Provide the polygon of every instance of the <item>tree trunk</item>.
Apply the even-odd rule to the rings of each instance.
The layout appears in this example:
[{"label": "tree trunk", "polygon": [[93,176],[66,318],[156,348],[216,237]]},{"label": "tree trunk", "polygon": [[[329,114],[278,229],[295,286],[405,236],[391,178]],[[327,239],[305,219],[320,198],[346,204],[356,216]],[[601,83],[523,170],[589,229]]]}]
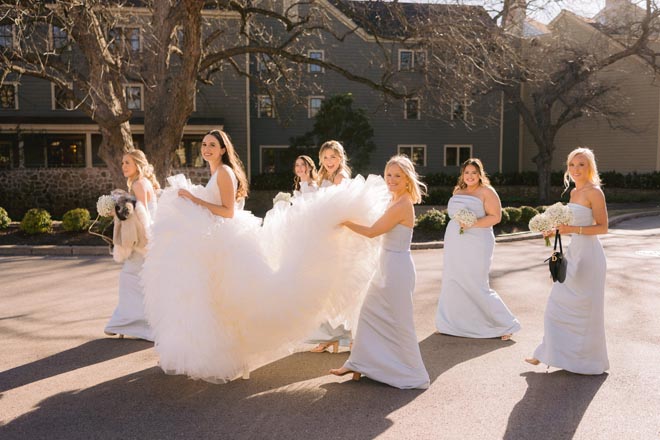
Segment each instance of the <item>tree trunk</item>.
[{"label": "tree trunk", "polygon": [[102,142],[99,151],[99,156],[107,164],[108,169],[112,176],[113,184],[116,188],[126,189],[126,180],[123,176],[121,165],[123,154],[133,148],[132,136],[129,122],[127,121],[117,126],[109,126],[99,125],[102,136]]},{"label": "tree trunk", "polygon": [[[148,46],[147,59],[144,64],[143,75],[147,84],[145,88],[145,102],[147,111],[145,111],[145,152],[153,165],[157,176],[161,182],[170,174],[171,170],[173,153],[181,141],[186,123],[192,113],[202,49],[202,19],[201,12],[204,2],[199,0],[185,0],[183,5],[171,6],[169,1],[155,1],[152,21],[153,39]],[[175,56],[171,50],[171,38],[177,26],[181,27],[183,34],[183,52]]]},{"label": "tree trunk", "polygon": [[551,182],[552,162],[552,152],[554,149],[554,143],[551,141],[543,143],[545,145],[539,145],[539,154],[534,157],[533,159],[537,166],[538,178],[538,196],[540,204],[548,204],[551,202],[550,197]]}]

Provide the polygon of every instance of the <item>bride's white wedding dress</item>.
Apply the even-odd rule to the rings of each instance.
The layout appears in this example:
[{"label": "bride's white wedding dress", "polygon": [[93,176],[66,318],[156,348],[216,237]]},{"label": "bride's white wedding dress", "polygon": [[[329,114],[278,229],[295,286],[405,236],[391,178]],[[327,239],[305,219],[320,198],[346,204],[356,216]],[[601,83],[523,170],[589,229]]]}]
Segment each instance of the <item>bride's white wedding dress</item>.
[{"label": "bride's white wedding dress", "polygon": [[[385,209],[389,196],[382,178],[372,176],[366,181],[360,177],[341,187],[331,188],[312,198],[300,198],[288,209],[272,210],[266,227],[260,228],[260,220],[238,206],[232,219],[215,216],[206,209],[176,195],[179,188],[189,189],[195,196],[219,205],[221,200],[214,173],[206,187],[193,186],[181,175],[168,179],[170,186],[162,194],[143,271],[146,315],[152,327],[161,368],[169,374],[183,374],[217,383],[229,381],[285,355],[324,320],[353,307],[365,290],[376,267],[379,242],[357,237],[337,224],[346,220],[373,222]],[[226,167],[236,184],[233,172]]]}]

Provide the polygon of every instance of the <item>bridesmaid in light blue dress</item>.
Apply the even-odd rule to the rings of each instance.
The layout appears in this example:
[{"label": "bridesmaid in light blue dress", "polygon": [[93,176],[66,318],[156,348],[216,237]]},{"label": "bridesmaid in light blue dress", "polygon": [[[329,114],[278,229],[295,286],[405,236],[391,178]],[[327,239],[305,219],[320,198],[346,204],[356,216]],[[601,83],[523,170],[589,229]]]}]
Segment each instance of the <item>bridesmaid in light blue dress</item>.
[{"label": "bridesmaid in light blue dress", "polygon": [[388,161],[385,170],[385,178],[393,199],[383,216],[370,227],[346,221],[345,226],[357,233],[369,237],[374,237],[384,234],[379,267],[370,285],[361,309],[350,357],[341,368],[330,370],[331,374],[338,375],[353,374],[353,379],[358,380],[362,375],[400,389],[424,389],[429,387],[430,380],[422,359],[414,326],[412,297],[415,285],[416,272],[410,251],[415,216],[413,204],[421,201],[421,186],[411,161],[405,156],[395,156]]},{"label": "bridesmaid in light blue dress", "polygon": [[495,241],[492,226],[500,222],[501,216],[501,205],[498,195],[490,185],[480,159],[470,158],[463,163],[457,186],[448,204],[448,213],[451,218],[461,209],[465,208],[476,214],[477,220],[473,225],[460,224],[453,217],[447,227],[445,235],[443,280],[436,316],[436,328],[439,333],[470,338],[488,338],[499,337],[506,341],[520,329],[520,324],[497,293],[489,285],[489,275],[493,254]]},{"label": "bridesmaid in light blue dress", "polygon": [[543,341],[534,352],[534,357],[525,360],[534,365],[541,363],[576,373],[589,375],[600,374],[609,369],[604,323],[604,299],[606,260],[598,235],[608,233],[608,218],[604,194],[600,187],[600,181],[593,152],[586,148],[578,148],[569,154],[564,181],[567,189],[571,180],[575,183],[575,188],[571,190],[569,206],[574,216],[573,225],[559,225],[558,230],[562,236],[571,235],[570,245],[564,248],[567,261],[567,274],[564,283],[554,282],[545,312]]},{"label": "bridesmaid in light blue dress", "polygon": [[[120,339],[126,336],[153,341],[153,332],[146,319],[144,307],[144,296],[140,275],[144,261],[145,248],[135,248],[126,250],[127,255],[118,258],[119,248],[114,248],[115,260],[124,262],[119,278],[119,299],[118,304],[104,330],[105,334],[109,336],[119,335]],[[146,156],[141,150],[133,150],[126,153],[122,159],[122,171],[127,180],[128,190],[135,195],[137,202],[135,214],[142,223],[148,238],[152,221],[156,213],[157,199],[155,190],[160,188],[159,184],[154,175],[152,166],[148,162]]]}]

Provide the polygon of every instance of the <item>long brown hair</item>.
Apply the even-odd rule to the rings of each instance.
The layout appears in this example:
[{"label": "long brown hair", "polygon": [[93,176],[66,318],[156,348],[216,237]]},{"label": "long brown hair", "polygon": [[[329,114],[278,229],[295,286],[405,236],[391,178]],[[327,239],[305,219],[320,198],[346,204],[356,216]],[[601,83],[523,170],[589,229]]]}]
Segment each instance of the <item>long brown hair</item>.
[{"label": "long brown hair", "polygon": [[[349,178],[351,175],[351,170],[347,163],[348,161],[344,148],[339,141],[331,140],[322,144],[322,145],[319,151],[319,163],[318,182],[320,186],[324,180],[329,180],[334,183],[335,177],[343,171],[347,173]],[[333,151],[340,157],[340,163],[335,172],[331,175],[323,164],[322,159],[323,152],[329,149]]]},{"label": "long brown hair", "polygon": [[458,179],[457,184],[454,189],[454,193],[459,190],[467,188],[467,184],[464,182],[463,177],[464,171],[466,167],[471,165],[475,167],[479,175],[479,186],[490,186],[490,181],[484,169],[482,162],[477,158],[469,158],[461,164],[460,174]]},{"label": "long brown hair", "polygon": [[[312,158],[306,155],[299,155],[296,159],[294,163],[294,174],[295,172],[295,164],[299,159],[303,161],[306,165],[308,170],[308,175],[314,183],[318,178],[315,164]],[[300,190],[300,179],[298,175],[295,175],[294,180],[294,190]]]},{"label": "long brown hair", "polygon": [[127,183],[128,191],[131,192],[131,188],[134,182],[143,177],[148,179],[151,183],[154,189],[157,190],[161,188],[155,175],[153,166],[149,163],[144,152],[138,149],[132,149],[123,154],[132,158],[136,166],[138,174],[136,178],[128,178]]},{"label": "long brown hair", "polygon": [[236,192],[236,199],[247,198],[249,191],[249,187],[244,166],[237,154],[235,149],[228,134],[221,130],[216,129],[208,132],[207,135],[210,135],[217,139],[221,147],[226,149],[226,153],[221,156],[222,163],[228,166],[233,170],[238,182],[238,186]]}]

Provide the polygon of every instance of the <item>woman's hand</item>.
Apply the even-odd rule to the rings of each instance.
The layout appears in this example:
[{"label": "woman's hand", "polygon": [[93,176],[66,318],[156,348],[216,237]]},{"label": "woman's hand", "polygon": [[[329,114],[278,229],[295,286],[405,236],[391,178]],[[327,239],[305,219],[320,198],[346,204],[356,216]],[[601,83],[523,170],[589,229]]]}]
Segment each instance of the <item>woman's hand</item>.
[{"label": "woman's hand", "polygon": [[193,202],[196,203],[196,197],[191,193],[187,190],[183,189],[179,189],[178,192],[178,196],[188,199]]}]

